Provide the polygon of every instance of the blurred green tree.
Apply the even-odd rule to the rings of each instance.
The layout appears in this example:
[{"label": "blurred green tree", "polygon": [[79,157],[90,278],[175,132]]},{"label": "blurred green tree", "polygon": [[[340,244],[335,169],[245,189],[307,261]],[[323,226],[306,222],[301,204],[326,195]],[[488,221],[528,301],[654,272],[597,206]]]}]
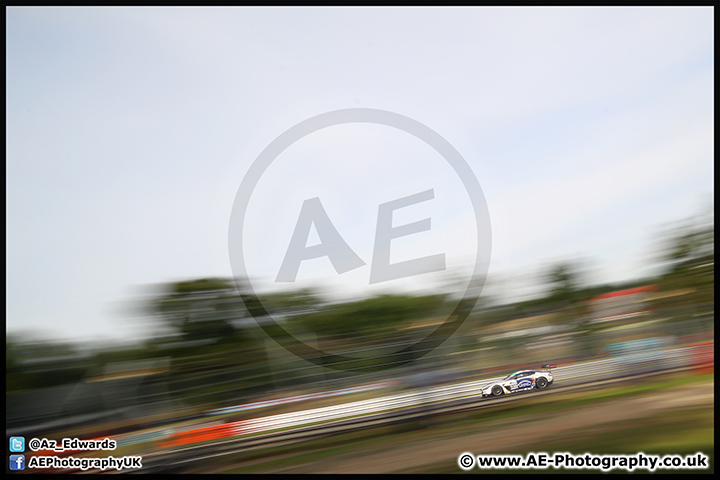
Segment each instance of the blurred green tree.
[{"label": "blurred green tree", "polygon": [[691,317],[714,317],[714,221],[712,210],[706,212],[665,228],[661,233],[659,256],[662,266],[658,281],[659,293],[653,303],[655,309],[669,318],[684,319]]},{"label": "blurred green tree", "polygon": [[414,322],[420,323],[442,313],[442,307],[446,301],[446,295],[415,296],[391,294],[385,294],[346,303],[328,305],[317,311],[295,316],[290,321],[300,325],[306,330],[320,336],[351,336],[357,334],[370,334],[374,333],[380,336],[393,336],[397,329],[407,326]]}]

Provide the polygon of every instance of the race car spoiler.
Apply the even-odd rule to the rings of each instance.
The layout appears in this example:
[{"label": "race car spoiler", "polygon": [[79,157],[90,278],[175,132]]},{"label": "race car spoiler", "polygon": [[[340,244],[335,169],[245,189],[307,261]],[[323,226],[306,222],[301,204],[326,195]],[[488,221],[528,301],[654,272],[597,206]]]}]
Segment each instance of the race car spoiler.
[{"label": "race car spoiler", "polygon": [[541,368],[546,368],[548,369],[555,368],[558,366],[555,364],[544,364],[546,365],[542,365]]}]

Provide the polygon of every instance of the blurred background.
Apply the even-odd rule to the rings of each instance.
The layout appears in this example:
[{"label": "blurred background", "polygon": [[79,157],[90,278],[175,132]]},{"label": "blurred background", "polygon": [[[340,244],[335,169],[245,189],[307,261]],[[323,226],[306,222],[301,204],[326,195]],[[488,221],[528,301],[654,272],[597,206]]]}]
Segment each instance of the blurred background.
[{"label": "blurred background", "polygon": [[[713,398],[702,387],[714,384],[713,10],[709,8],[632,9],[368,8],[253,9],[17,8],[7,9],[6,436],[117,438],[118,454],[144,455],[145,472],[362,472],[370,466],[351,463],[350,457],[377,455],[374,472],[459,472],[456,454],[488,448],[478,433],[487,427],[498,441],[496,453],[582,449],[596,453],[713,453]],[[227,229],[237,188],[255,158],[276,136],[307,117],[351,106],[379,108],[404,114],[434,128],[461,152],[483,187],[492,224],[493,251],[481,295],[464,297],[468,281],[449,271],[441,286],[410,291],[379,290],[340,299],[333,291],[333,280],[255,293],[250,278],[234,278],[228,259]],[[593,418],[593,435],[549,429],[543,442],[502,443],[514,437],[499,419],[541,411],[558,422],[577,409],[642,398],[647,394],[666,396],[662,408],[627,409],[628,418],[578,409],[579,418]],[[557,407],[522,396],[514,405],[479,401],[477,386],[497,377],[549,363],[558,364],[550,396]],[[285,331],[270,337],[259,311],[270,315],[296,339],[328,355],[298,357],[279,344]],[[460,328],[440,346],[423,341],[447,319],[449,310],[468,315]],[[411,183],[392,171],[372,189],[398,199],[393,189]],[[340,176],[323,176],[311,161],[300,173],[344,191]],[[385,158],[363,164],[362,179],[383,177]],[[449,235],[445,248],[466,253],[467,238]],[[435,446],[424,456],[403,460],[412,445]],[[284,209],[280,201],[262,213],[272,220]],[[356,211],[338,210],[341,222],[354,223]],[[209,465],[198,459],[221,452],[223,460]],[[245,234],[273,235],[270,223]],[[287,434],[307,434],[305,444],[292,444]],[[638,434],[651,419],[663,430]],[[678,423],[657,420],[670,409]],[[415,176],[434,181],[432,172],[416,170]],[[322,426],[333,422],[340,429],[330,435]]]}]

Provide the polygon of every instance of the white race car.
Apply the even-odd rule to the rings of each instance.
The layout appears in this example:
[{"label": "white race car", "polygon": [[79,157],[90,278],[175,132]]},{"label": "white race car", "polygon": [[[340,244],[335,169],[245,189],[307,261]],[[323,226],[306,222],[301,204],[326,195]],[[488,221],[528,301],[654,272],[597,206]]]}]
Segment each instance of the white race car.
[{"label": "white race car", "polygon": [[491,383],[482,387],[482,396],[498,396],[536,389],[541,390],[546,388],[552,384],[554,380],[552,375],[549,369],[557,367],[553,364],[551,365],[543,365],[541,368],[548,370],[524,370],[513,373],[509,375],[502,380],[497,382]]}]

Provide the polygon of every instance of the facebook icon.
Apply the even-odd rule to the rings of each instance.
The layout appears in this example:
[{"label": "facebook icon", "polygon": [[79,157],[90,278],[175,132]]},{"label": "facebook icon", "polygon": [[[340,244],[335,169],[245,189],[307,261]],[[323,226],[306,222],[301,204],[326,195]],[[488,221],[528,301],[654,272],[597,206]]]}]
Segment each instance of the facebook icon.
[{"label": "facebook icon", "polygon": [[24,470],[25,466],[25,462],[24,455],[11,455],[10,457],[9,466],[11,470]]}]

